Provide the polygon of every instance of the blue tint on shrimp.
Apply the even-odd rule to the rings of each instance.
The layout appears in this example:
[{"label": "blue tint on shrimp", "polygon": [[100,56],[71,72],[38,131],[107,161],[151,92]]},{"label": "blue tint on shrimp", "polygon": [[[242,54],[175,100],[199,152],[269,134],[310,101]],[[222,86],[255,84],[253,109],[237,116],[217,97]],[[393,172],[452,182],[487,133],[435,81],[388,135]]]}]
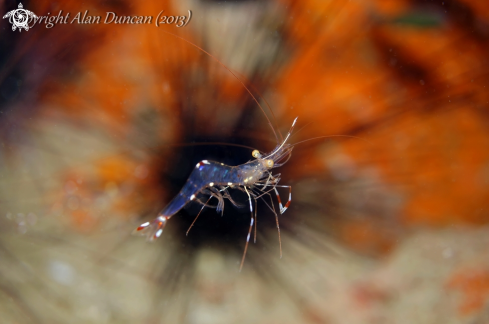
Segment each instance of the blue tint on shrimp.
[{"label": "blue tint on shrimp", "polygon": [[[287,142],[293,131],[297,118],[296,118],[284,140],[280,143],[269,153],[263,154],[257,150],[252,151],[252,156],[256,159],[237,166],[230,166],[217,162],[204,160],[196,164],[186,183],[177,195],[158,215],[153,221],[141,224],[134,232],[136,234],[145,235],[148,241],[153,241],[160,237],[169,219],[190,202],[195,201],[202,204],[202,208],[187,232],[189,231],[204,208],[209,207],[208,202],[213,198],[218,199],[217,211],[223,212],[224,206],[224,199],[228,199],[232,204],[239,206],[230,196],[228,189],[236,189],[244,192],[248,195],[249,208],[251,216],[250,224],[240,268],[241,272],[246,254],[252,229],[255,223],[254,241],[256,244],[256,207],[253,214],[252,198],[255,202],[259,198],[263,199],[275,215],[280,247],[280,257],[282,257],[280,230],[278,218],[270,192],[275,192],[279,206],[280,214],[284,213],[291,203],[291,186],[279,186],[280,174],[272,174],[272,169],[284,165],[290,158],[293,146]],[[287,203],[283,206],[278,192],[277,187],[289,188],[289,195]],[[205,203],[197,197],[203,195],[209,197]],[[270,200],[270,205],[264,200],[267,195]]]}]

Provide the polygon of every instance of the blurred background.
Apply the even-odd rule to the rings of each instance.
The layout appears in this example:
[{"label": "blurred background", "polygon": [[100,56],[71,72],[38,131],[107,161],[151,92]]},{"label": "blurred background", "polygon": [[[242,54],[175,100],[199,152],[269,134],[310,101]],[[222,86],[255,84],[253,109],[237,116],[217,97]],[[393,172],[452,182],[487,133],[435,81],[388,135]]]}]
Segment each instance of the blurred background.
[{"label": "blurred background", "polygon": [[[489,323],[489,4],[475,0],[379,0],[357,1],[336,0],[214,1],[209,0],[151,1],[68,1],[42,0],[21,2],[38,16],[85,12],[104,17],[107,11],[126,16],[188,15],[192,10],[192,20],[185,26],[145,24],[59,24],[50,29],[38,25],[27,31],[13,31],[7,18],[0,22],[0,322],[6,323]],[[191,204],[170,220],[161,238],[152,244],[130,234],[137,225],[153,218],[183,186],[195,163],[205,158],[236,166],[251,160],[251,147],[268,152],[276,145],[271,126],[285,134],[296,116],[299,122],[291,142],[298,143],[289,162],[279,169],[283,185],[292,185],[292,204],[280,218],[283,254],[280,260],[275,218],[265,203],[259,202],[257,244],[250,244],[242,273],[238,272],[249,224],[249,211],[226,204],[223,217],[212,209],[204,211],[187,237],[185,233],[201,207]],[[0,0],[1,16],[18,7],[18,1]],[[262,111],[243,84],[257,97]]]}]

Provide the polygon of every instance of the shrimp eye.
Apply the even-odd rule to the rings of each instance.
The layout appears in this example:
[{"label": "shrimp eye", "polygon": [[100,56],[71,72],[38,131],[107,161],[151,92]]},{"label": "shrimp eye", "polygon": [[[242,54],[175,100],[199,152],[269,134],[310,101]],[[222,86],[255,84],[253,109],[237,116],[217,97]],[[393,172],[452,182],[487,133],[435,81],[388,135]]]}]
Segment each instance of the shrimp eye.
[{"label": "shrimp eye", "polygon": [[266,164],[268,168],[272,168],[274,165],[274,161],[270,159],[266,161]]},{"label": "shrimp eye", "polygon": [[254,158],[260,158],[261,156],[260,152],[257,150],[253,150],[252,155]]}]

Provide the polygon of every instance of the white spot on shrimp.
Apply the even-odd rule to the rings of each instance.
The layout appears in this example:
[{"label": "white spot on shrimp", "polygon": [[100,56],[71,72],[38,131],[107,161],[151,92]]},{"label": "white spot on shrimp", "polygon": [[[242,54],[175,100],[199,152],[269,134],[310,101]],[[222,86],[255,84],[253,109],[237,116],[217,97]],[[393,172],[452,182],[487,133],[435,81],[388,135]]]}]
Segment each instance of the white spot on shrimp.
[{"label": "white spot on shrimp", "polygon": [[214,187],[214,182],[212,182],[208,185],[212,187],[213,185]]},{"label": "white spot on shrimp", "polygon": [[141,223],[140,227],[146,227],[151,223],[148,222],[146,222],[142,224]]},{"label": "white spot on shrimp", "polygon": [[156,232],[155,237],[160,237],[163,231],[163,229],[160,229]]},{"label": "white spot on shrimp", "polygon": [[194,200],[195,199],[195,195],[192,194],[190,198],[190,200]]},{"label": "white spot on shrimp", "polygon": [[254,220],[255,219],[251,218],[250,226],[253,226],[254,222]]},{"label": "white spot on shrimp", "polygon": [[233,183],[232,182],[228,182],[228,185],[231,186],[232,186]]},{"label": "white spot on shrimp", "polygon": [[211,164],[207,161],[209,160],[203,160],[202,162],[205,164]]},{"label": "white spot on shrimp", "polygon": [[250,234],[248,234],[247,236],[247,240],[248,242],[250,238]]},{"label": "white spot on shrimp", "polygon": [[200,162],[196,164],[196,168],[198,168],[200,166]]}]

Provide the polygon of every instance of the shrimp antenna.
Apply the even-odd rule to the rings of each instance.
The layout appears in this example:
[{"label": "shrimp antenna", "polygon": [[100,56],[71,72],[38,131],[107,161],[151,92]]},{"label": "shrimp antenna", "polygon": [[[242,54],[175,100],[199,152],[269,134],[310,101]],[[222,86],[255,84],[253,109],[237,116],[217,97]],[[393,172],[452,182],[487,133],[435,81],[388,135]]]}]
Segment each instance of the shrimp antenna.
[{"label": "shrimp antenna", "polygon": [[357,136],[349,135],[325,135],[327,136],[322,136],[311,138],[291,144],[291,146],[295,146],[299,144],[313,140],[328,138],[337,137],[343,137],[357,139],[361,140],[369,144],[373,145],[373,143],[372,142],[368,140]]},{"label": "shrimp antenna", "polygon": [[[258,95],[265,103],[272,116],[273,120],[277,126],[276,118],[274,113],[270,105],[257,88],[244,76],[238,72],[235,71],[235,73],[245,80],[246,80],[249,85]],[[280,137],[280,141],[284,140],[283,139],[283,137],[281,133],[279,128],[277,127],[277,132],[278,130],[278,134]]]},{"label": "shrimp antenna", "polygon": [[291,127],[284,140],[274,151],[264,158],[267,159],[271,157],[281,150],[281,149],[285,144],[291,135],[292,132],[294,128],[296,122],[298,118],[299,117],[296,117],[293,122]]},{"label": "shrimp antenna", "polygon": [[205,142],[201,143],[184,143],[168,144],[168,146],[175,147],[195,146],[228,146],[246,148],[252,150],[256,149],[255,148],[250,146],[239,144],[220,142]]},{"label": "shrimp antenna", "polygon": [[[214,56],[202,48],[195,44],[189,41],[182,37],[167,31],[163,30],[162,31],[162,32],[169,34],[187,43],[200,50],[204,53],[206,54],[217,62],[234,76],[242,85],[253,99],[265,116],[269,125],[271,128],[275,137],[277,143],[280,143],[279,142],[276,130],[275,130],[271,121],[264,109],[253,94],[240,78],[229,68],[227,66]],[[269,106],[268,108],[271,110]]]}]

